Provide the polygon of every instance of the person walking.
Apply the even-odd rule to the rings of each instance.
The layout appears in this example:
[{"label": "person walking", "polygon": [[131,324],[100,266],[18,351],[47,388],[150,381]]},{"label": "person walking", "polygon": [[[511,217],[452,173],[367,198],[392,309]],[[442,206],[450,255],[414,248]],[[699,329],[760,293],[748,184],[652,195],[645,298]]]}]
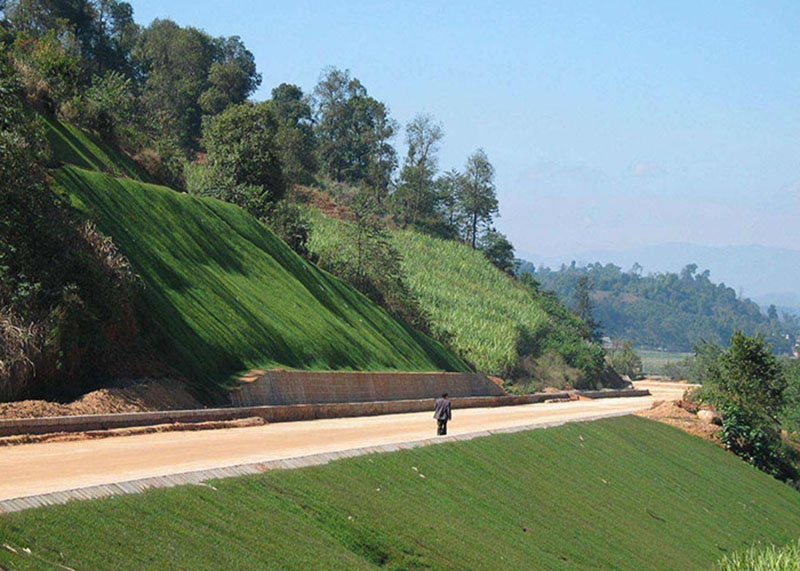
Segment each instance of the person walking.
[{"label": "person walking", "polygon": [[447,435],[447,423],[452,417],[452,407],[451,402],[448,398],[448,393],[443,393],[442,396],[435,401],[435,406],[434,417],[437,421],[437,435]]}]

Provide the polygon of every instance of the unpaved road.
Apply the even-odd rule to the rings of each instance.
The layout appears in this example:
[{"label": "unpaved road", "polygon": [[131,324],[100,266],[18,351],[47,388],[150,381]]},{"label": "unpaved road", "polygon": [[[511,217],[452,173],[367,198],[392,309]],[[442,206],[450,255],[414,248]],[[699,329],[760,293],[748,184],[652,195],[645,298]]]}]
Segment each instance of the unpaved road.
[{"label": "unpaved road", "polygon": [[[193,432],[170,432],[92,440],[30,444],[0,448],[0,501],[22,497],[152,477],[388,444],[431,439],[435,433],[435,423],[430,412],[373,417],[348,418],[272,424],[263,426]],[[462,434],[520,426],[532,426],[634,412],[649,408],[654,401],[680,398],[687,385],[671,383],[641,382],[636,387],[650,389],[652,396],[535,404],[511,407],[455,410],[448,428],[450,434]]]}]

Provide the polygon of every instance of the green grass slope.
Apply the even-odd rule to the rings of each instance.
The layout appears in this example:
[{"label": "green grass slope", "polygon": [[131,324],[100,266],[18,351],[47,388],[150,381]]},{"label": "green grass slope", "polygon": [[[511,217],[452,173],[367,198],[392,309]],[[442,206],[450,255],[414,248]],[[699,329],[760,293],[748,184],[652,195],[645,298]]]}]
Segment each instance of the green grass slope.
[{"label": "green grass slope", "polygon": [[113,148],[95,136],[76,127],[46,116],[40,115],[45,125],[45,133],[54,157],[57,162],[76,166],[90,170],[105,172],[117,176],[121,176],[145,182],[157,182],[125,153]]},{"label": "green grass slope", "polygon": [[633,416],[435,446],[334,462],[326,466],[211,482],[213,487],[189,486],[91,502],[80,502],[0,517],[0,541],[18,552],[0,549],[0,567],[23,570],[56,568],[46,561],[76,569],[487,569],[707,569],[723,556],[760,542],[785,545],[800,536],[800,494],[713,445],[660,424]]},{"label": "green grass slope", "polygon": [[305,369],[404,370],[466,370],[467,366],[438,343],[406,327],[350,287],[302,260],[272,233],[240,208],[220,201],[178,193],[167,188],[72,167],[64,167],[53,172],[56,183],[80,212],[96,220],[99,230],[112,237],[146,285],[139,306],[143,327],[166,360],[202,384],[222,383],[234,373],[251,368],[278,367]]}]

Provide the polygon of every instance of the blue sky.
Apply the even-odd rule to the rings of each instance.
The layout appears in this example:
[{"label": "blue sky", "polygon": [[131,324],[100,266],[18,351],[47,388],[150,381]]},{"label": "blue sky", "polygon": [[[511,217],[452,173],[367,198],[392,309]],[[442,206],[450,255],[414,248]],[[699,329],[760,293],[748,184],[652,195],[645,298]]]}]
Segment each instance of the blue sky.
[{"label": "blue sky", "polygon": [[[800,250],[800,104],[800,2],[640,2],[515,2],[359,1],[229,2],[132,0],[136,21],[146,25],[158,16],[200,28],[216,36],[239,35],[254,54],[264,81],[254,99],[268,99],[272,88],[283,82],[294,83],[310,93],[325,65],[347,69],[365,85],[371,95],[386,103],[401,126],[421,111],[433,114],[446,130],[440,160],[442,169],[459,168],[476,148],[484,148],[495,167],[500,212],[496,227],[507,234],[519,252],[552,257],[584,250],[622,249],[666,242],[686,242],[705,245],[758,244]],[[395,141],[400,155],[404,153],[402,132]]]}]

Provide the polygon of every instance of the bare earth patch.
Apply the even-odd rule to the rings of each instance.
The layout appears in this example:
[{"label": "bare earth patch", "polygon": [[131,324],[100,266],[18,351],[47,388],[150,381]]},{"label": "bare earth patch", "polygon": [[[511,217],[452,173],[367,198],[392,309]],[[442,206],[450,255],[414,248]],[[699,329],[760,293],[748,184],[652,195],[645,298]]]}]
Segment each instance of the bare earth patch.
[{"label": "bare earth patch", "polygon": [[188,391],[184,383],[168,379],[155,380],[147,379],[111,388],[104,388],[89,393],[72,402],[65,404],[41,400],[34,400],[0,403],[0,418],[28,418],[121,413],[192,409],[203,408],[201,403]]},{"label": "bare earth patch", "polygon": [[636,413],[637,415],[662,422],[680,429],[690,434],[700,437],[717,444],[721,444],[718,436],[719,426],[698,417],[698,410],[696,406],[683,400],[675,401],[656,401],[650,409]]}]

